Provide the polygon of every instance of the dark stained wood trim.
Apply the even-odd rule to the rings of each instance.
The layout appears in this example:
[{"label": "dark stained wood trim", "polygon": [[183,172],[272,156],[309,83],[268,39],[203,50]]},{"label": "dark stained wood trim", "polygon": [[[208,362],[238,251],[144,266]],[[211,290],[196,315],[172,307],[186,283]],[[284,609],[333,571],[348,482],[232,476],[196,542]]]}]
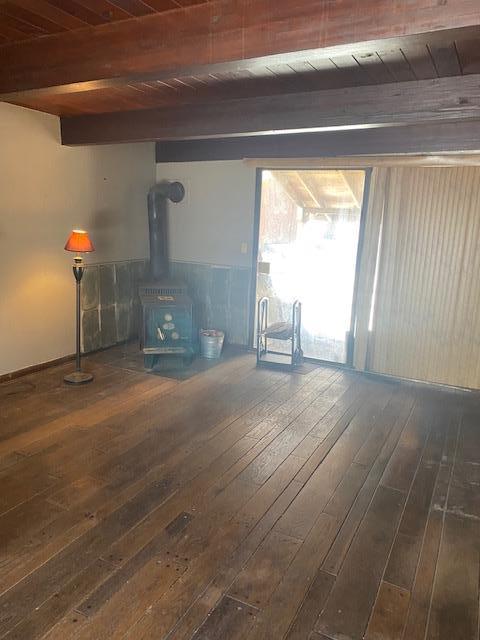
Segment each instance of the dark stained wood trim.
[{"label": "dark stained wood trim", "polygon": [[0,53],[0,94],[48,87],[71,86],[77,83],[90,83],[114,78],[137,79],[143,74],[168,72],[171,78],[195,67],[251,60],[265,64],[266,56],[280,56],[278,62],[290,62],[289,54],[309,52],[315,55],[329,48],[328,55],[332,55],[332,47],[346,47],[347,54],[355,43],[377,42],[387,38],[399,38],[452,29],[476,27],[480,24],[480,11],[473,0],[462,0],[434,3],[430,0],[400,1],[393,6],[390,0],[345,0],[341,3],[306,0],[257,0],[253,3],[245,3],[245,9],[241,11],[237,0],[215,0],[210,3],[184,7],[158,14],[73,31],[2,46]]},{"label": "dark stained wood trim", "polygon": [[[362,375],[369,379],[397,383],[404,383],[407,385],[420,389],[424,389],[449,391],[453,393],[461,392],[466,394],[466,396],[470,395],[480,401],[480,389],[459,386],[427,381],[381,373],[367,370],[361,371]],[[351,371],[359,371],[356,369],[352,368]]]},{"label": "dark stained wood trim", "polygon": [[62,142],[67,145],[225,137],[247,135],[357,128],[412,124],[422,122],[469,119],[480,117],[480,75],[472,75],[380,85],[355,87],[220,101],[214,104],[188,105],[148,110],[74,116],[61,118]]},{"label": "dark stained wood trim", "polygon": [[178,162],[232,160],[251,158],[304,158],[349,156],[356,155],[434,153],[462,151],[480,151],[480,120],[459,122],[447,122],[361,130],[245,137],[156,142],[156,162]]},{"label": "dark stained wood trim", "polygon": [[[75,354],[70,354],[45,362],[32,365],[28,367],[4,374],[0,375],[0,383],[7,382],[29,374],[34,373],[56,366],[66,363],[75,359]],[[82,353],[82,358],[88,355],[105,351],[106,351],[112,347],[100,347],[102,348],[86,353]],[[130,342],[129,340],[116,343],[114,346],[118,346]]]},{"label": "dark stained wood trim", "polygon": [[19,370],[0,375],[0,384],[4,382],[8,382],[32,373],[35,373],[52,367],[60,365],[75,359],[75,354],[71,354],[49,361],[29,366]]},{"label": "dark stained wood trim", "polygon": [[438,79],[287,94],[220,101],[214,104],[188,105],[148,110],[74,116],[61,118],[62,142],[67,145],[224,137],[261,134],[373,127],[437,121],[469,119],[480,117],[480,75],[470,75]]},{"label": "dark stained wood trim", "polygon": [[[433,50],[439,50],[457,41],[477,41],[480,37],[480,26],[472,26],[407,36],[365,41],[328,47],[262,56],[251,58],[205,64],[194,63],[179,67],[175,66],[143,73],[134,73],[88,81],[82,81],[7,91],[3,92],[0,84],[0,99],[15,103],[44,97],[65,96],[76,93],[88,92],[115,87],[122,88],[132,83],[145,83],[159,81],[174,82],[177,77],[201,76],[207,74],[230,74],[261,71],[265,72],[265,67],[288,64],[293,66],[305,64],[305,60],[313,59],[320,61],[341,56],[354,56],[360,58],[371,55],[373,51],[388,52],[401,49],[418,49],[425,50],[427,46]],[[431,75],[420,75],[420,79],[436,77],[436,71]],[[281,76],[277,76],[278,83]],[[2,52],[0,48],[0,60]]]}]

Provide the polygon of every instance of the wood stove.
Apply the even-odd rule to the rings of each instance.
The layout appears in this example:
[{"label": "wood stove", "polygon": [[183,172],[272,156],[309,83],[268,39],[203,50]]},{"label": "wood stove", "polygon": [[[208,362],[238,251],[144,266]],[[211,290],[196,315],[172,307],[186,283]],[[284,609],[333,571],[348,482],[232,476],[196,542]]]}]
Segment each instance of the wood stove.
[{"label": "wood stove", "polygon": [[178,182],[163,182],[153,186],[148,195],[149,236],[150,244],[150,271],[149,280],[141,284],[139,292],[142,306],[142,324],[141,345],[144,355],[145,368],[152,370],[158,363],[159,359],[168,354],[181,357],[185,360],[191,360],[194,353],[193,306],[185,284],[169,277],[168,238],[168,200],[177,204],[184,198],[184,186]]}]

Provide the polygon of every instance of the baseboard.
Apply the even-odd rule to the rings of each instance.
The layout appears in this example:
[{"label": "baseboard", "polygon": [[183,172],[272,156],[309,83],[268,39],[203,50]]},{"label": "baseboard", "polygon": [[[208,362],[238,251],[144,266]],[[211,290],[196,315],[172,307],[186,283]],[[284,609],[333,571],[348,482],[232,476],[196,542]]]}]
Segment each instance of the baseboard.
[{"label": "baseboard", "polygon": [[[457,393],[476,394],[480,395],[480,389],[463,387],[441,383],[413,379],[386,374],[365,370],[357,369],[347,364],[327,361],[305,357],[304,360],[313,364],[345,370],[353,373],[357,373],[367,377],[381,381],[396,383],[403,383],[434,390],[442,390]],[[252,353],[256,353],[255,347],[247,347],[248,351]]]},{"label": "baseboard", "polygon": [[432,390],[440,390],[455,393],[476,394],[480,394],[480,389],[457,386],[444,383],[434,382],[408,378],[375,372],[367,370],[361,370],[351,369],[370,378],[377,379],[381,381],[409,384],[421,388],[426,388]]},{"label": "baseboard", "polygon": [[[0,383],[7,382],[23,376],[66,363],[75,359],[75,354],[71,354],[49,361],[30,366],[19,370],[0,375]],[[116,347],[133,342],[138,342],[138,338],[134,338],[128,340],[116,343],[107,347],[103,347],[97,350],[82,354],[82,358]],[[228,345],[239,350],[247,350],[246,346],[232,343],[228,343]]]},{"label": "baseboard", "polygon": [[[467,393],[480,394],[480,389],[465,388],[457,386],[399,377],[365,370],[359,370],[344,364],[305,358],[306,361],[314,363],[320,366],[329,366],[333,368],[338,368],[361,374],[367,377],[392,382],[406,383],[425,388],[436,389],[440,389],[452,392],[462,392]],[[7,382],[23,376],[66,363],[75,359],[75,354],[70,354],[65,356],[49,361],[31,366],[15,371],[0,375],[0,383]],[[82,354],[82,357],[124,344],[136,341],[136,338],[111,345],[86,354]],[[255,348],[245,345],[241,345],[233,343],[227,343],[229,346],[252,353],[256,353]]]},{"label": "baseboard", "polygon": [[75,358],[75,354],[71,354],[49,361],[30,366],[19,370],[0,375],[0,383],[7,382],[26,375],[33,373],[74,360]]}]

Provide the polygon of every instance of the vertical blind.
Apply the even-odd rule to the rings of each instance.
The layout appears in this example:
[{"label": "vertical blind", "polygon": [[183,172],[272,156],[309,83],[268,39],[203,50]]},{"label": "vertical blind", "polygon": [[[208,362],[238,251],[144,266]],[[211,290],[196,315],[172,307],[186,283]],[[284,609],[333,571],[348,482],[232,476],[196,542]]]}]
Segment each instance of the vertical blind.
[{"label": "vertical blind", "polygon": [[[375,170],[369,208],[370,220],[366,229],[366,245],[360,270],[358,319],[355,360],[356,367],[396,376],[480,389],[480,167],[437,168],[395,167]],[[373,316],[370,326],[366,324],[371,310],[373,289],[375,289]],[[371,258],[380,246],[374,268]]]},{"label": "vertical blind", "polygon": [[[299,159],[294,164],[304,168],[331,167],[349,168],[374,166],[371,177],[357,286],[355,334],[353,361],[355,368],[396,376],[469,388],[480,389],[480,158],[479,154],[470,156],[404,157],[379,157]],[[290,159],[272,162],[278,168],[293,166]],[[252,160],[255,166],[272,165],[271,159],[267,161]]]}]

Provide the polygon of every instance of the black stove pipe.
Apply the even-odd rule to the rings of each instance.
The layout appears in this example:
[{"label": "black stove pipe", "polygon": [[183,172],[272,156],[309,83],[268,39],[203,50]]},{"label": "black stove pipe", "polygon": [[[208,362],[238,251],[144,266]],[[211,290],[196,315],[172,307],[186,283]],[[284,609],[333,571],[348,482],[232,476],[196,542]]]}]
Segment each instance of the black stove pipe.
[{"label": "black stove pipe", "polygon": [[185,191],[184,186],[179,182],[164,182],[154,185],[149,191],[147,200],[148,204],[149,233],[150,251],[150,272],[151,278],[155,281],[160,279],[168,275],[169,262],[168,243],[168,213],[167,200],[177,203],[184,199]]}]

